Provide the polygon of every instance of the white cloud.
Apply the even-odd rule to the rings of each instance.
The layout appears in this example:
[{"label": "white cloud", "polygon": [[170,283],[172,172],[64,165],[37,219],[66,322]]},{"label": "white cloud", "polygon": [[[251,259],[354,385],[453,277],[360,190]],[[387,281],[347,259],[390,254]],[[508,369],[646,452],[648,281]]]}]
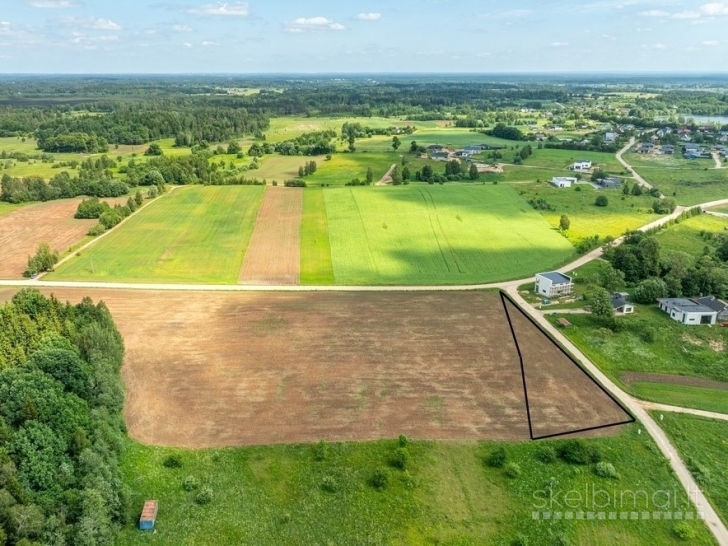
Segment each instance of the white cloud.
[{"label": "white cloud", "polygon": [[192,43],[186,42],[183,44],[185,48],[191,48],[193,47]]},{"label": "white cloud", "polygon": [[293,21],[285,23],[284,29],[286,32],[299,33],[309,31],[336,30],[338,31],[345,30],[344,26],[325,17],[319,16],[318,17],[304,18],[298,18]]},{"label": "white cloud", "polygon": [[640,12],[641,17],[642,16],[651,17],[669,17],[670,13],[663,10],[648,10],[646,11]]},{"label": "white cloud", "polygon": [[491,55],[491,53],[487,52],[476,53],[476,57],[481,58],[490,57]]},{"label": "white cloud", "polygon": [[85,44],[94,43],[115,42],[119,40],[119,37],[115,35],[91,36],[87,36],[83,34],[78,32],[74,32],[70,41],[73,44]]},{"label": "white cloud", "polygon": [[653,46],[654,49],[666,49],[667,47],[665,44],[661,43],[655,43]]},{"label": "white cloud", "polygon": [[554,42],[550,45],[553,47],[565,47],[569,45],[568,42],[562,42],[556,41],[558,42]]},{"label": "white cloud", "polygon": [[709,41],[704,41],[701,43],[705,46],[717,46],[721,43],[717,40],[707,40]]},{"label": "white cloud", "polygon": [[674,13],[670,17],[673,19],[695,19],[700,18],[701,15],[700,12],[692,11],[683,11]]},{"label": "white cloud", "polygon": [[71,17],[62,17],[59,22],[64,25],[97,30],[121,30],[121,26],[112,20],[101,18],[95,18],[91,17],[87,18]]},{"label": "white cloud", "polygon": [[381,13],[375,13],[372,12],[368,13],[360,13],[357,17],[357,19],[367,21],[376,21],[380,19],[381,19]]},{"label": "white cloud", "polygon": [[205,4],[194,8],[190,8],[187,12],[195,15],[210,16],[219,16],[246,17],[249,13],[249,5],[245,2],[221,3],[219,2],[214,4]]},{"label": "white cloud", "polygon": [[190,32],[194,29],[186,25],[175,25],[171,27],[174,32]]},{"label": "white cloud", "polygon": [[60,9],[76,7],[80,4],[67,0],[34,0],[28,3],[33,7],[43,9]]},{"label": "white cloud", "polygon": [[203,47],[218,46],[219,44],[219,43],[211,41],[202,41],[201,44]]},{"label": "white cloud", "polygon": [[700,11],[707,16],[721,16],[728,15],[728,3],[722,2],[711,3],[705,4],[700,7]]}]

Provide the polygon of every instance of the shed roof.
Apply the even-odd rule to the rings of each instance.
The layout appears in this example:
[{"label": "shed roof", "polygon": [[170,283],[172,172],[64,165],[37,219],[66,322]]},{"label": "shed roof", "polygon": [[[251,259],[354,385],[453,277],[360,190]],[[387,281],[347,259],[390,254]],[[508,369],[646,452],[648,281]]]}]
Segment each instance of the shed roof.
[{"label": "shed roof", "polygon": [[718,299],[713,296],[707,296],[695,299],[694,301],[711,309],[720,313],[724,311],[727,306],[725,303]]},{"label": "shed roof", "polygon": [[558,272],[547,272],[543,273],[539,273],[536,275],[548,279],[557,284],[563,284],[571,282],[571,278],[568,276]]},{"label": "shed roof", "polygon": [[140,521],[154,521],[156,517],[158,509],[158,500],[147,500],[144,504],[140,518]]}]

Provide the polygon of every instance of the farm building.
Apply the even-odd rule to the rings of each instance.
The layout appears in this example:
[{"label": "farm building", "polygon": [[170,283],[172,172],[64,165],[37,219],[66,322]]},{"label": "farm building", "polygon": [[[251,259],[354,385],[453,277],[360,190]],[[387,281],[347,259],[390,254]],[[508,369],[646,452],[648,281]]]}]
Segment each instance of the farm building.
[{"label": "farm building", "polygon": [[141,515],[139,519],[139,530],[153,530],[154,528],[158,510],[158,500],[147,500],[144,504]]},{"label": "farm building", "polygon": [[436,160],[446,160],[450,159],[450,152],[446,151],[438,151],[436,152],[432,152],[430,155],[431,159]]},{"label": "farm building", "polygon": [[571,277],[558,272],[547,272],[536,274],[535,293],[548,297],[557,297],[567,295],[571,293],[573,289],[573,283]]},{"label": "farm building", "polygon": [[569,188],[573,184],[577,184],[577,179],[572,177],[553,177],[550,183],[558,188]]},{"label": "farm building", "polygon": [[702,303],[698,299],[676,298],[664,298],[658,300],[659,308],[663,311],[669,314],[672,319],[686,325],[712,325],[716,323],[718,312],[712,308]]},{"label": "farm building", "polygon": [[627,300],[628,294],[624,293],[616,293],[611,295],[611,302],[613,310],[616,315],[632,314],[634,311],[634,305]]}]

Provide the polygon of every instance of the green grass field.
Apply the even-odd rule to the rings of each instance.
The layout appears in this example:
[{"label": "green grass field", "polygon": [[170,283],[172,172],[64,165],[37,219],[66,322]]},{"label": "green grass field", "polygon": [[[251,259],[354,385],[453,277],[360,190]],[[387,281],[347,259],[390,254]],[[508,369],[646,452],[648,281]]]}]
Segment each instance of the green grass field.
[{"label": "green grass field", "polygon": [[684,385],[679,385],[664,383],[638,382],[631,385],[632,392],[637,396],[645,400],[665,403],[665,400],[670,400],[671,405],[724,413],[728,414],[728,390],[713,389]]},{"label": "green grass field", "polygon": [[716,242],[702,237],[700,232],[706,232],[716,234],[723,234],[728,226],[728,218],[722,218],[703,214],[688,219],[659,232],[656,237],[662,249],[686,252],[695,255],[700,255],[705,247],[714,247]]},{"label": "green grass field", "polygon": [[388,188],[354,188],[330,189],[325,191],[334,273],[338,284],[448,284],[486,282],[516,278],[559,265],[574,255],[574,248],[508,186],[458,185],[412,185]]},{"label": "green grass field", "polygon": [[30,203],[13,204],[1,201],[0,202],[0,216],[7,214],[25,205]]},{"label": "green grass field", "polygon": [[[635,314],[617,319],[625,324],[625,330],[616,333],[599,326],[590,315],[568,315],[568,320],[575,326],[562,332],[611,378],[621,384],[620,374],[624,372],[662,373],[695,377],[728,382],[728,369],[725,349],[728,345],[728,332],[725,328],[686,327],[672,320],[655,306],[636,305]],[[669,404],[674,402],[667,390],[652,389],[653,401]],[[714,397],[709,395],[701,409],[709,409],[709,405],[714,403]],[[644,332],[650,330],[654,336],[654,342],[646,341]],[[629,392],[633,392],[630,386],[623,386]],[[694,396],[696,407],[700,400]]]},{"label": "green grass field", "polygon": [[[558,227],[561,215],[567,213],[571,222],[568,237],[571,241],[576,242],[584,238],[597,235],[603,238],[608,235],[615,237],[654,221],[657,217],[650,208],[654,199],[646,196],[623,196],[620,190],[596,190],[589,185],[581,184],[575,187],[559,189],[544,181],[540,184],[519,185],[514,188],[527,200],[543,199],[556,209],[540,211],[552,227]],[[608,199],[608,207],[599,207],[594,204],[597,195],[606,195]],[[579,192],[574,188],[580,188]]]},{"label": "green grass field", "polygon": [[728,169],[715,169],[677,168],[646,166],[635,166],[637,172],[643,176],[647,181],[661,190],[664,195],[674,198],[678,204],[688,206],[719,199],[728,198]]},{"label": "green grass field", "polygon": [[[660,424],[673,442],[703,491],[724,522],[728,525],[728,474],[726,470],[728,466],[728,422],[698,417],[690,415],[672,413],[666,414]],[[655,411],[652,416],[658,417]]]},{"label": "green grass field", "polygon": [[[487,467],[483,460],[500,445],[488,442],[474,443],[410,441],[407,448],[410,455],[405,472],[390,465],[397,441],[327,444],[324,449],[309,445],[288,445],[189,451],[129,444],[123,463],[124,480],[132,489],[132,505],[138,510],[146,498],[159,499],[160,505],[155,534],[139,532],[131,523],[123,529],[117,544],[124,546],[148,544],[168,545],[227,544],[361,544],[414,545],[527,544],[534,546],[561,544],[650,544],[656,546],[681,544],[671,521],[589,520],[585,518],[534,520],[531,513],[544,505],[534,494],[550,487],[563,493],[599,487],[619,497],[619,509],[635,511],[629,496],[623,505],[620,491],[641,490],[651,496],[657,491],[682,490],[648,434],[637,435],[637,426],[632,426],[618,436],[586,441],[600,450],[604,460],[612,463],[620,476],[618,480],[597,477],[593,465],[573,466],[559,460],[545,464],[536,457],[545,448],[560,445],[554,441],[504,444],[507,459],[520,469],[519,475],[509,479],[502,468]],[[212,488],[213,500],[205,506],[194,502],[196,493],[183,490],[182,481],[189,475]],[[696,534],[693,544],[713,544],[705,526],[695,520],[689,524]],[[371,484],[371,476],[378,467],[389,476],[388,486],[378,491]],[[182,468],[166,468],[162,462],[171,454],[180,456]],[[589,509],[584,499],[571,504],[577,511]],[[679,505],[682,510],[686,495],[679,495]],[[639,500],[636,508],[652,509]]]},{"label": "green grass field", "polygon": [[320,189],[306,189],[303,195],[303,208],[301,228],[301,245],[300,280],[301,284],[317,284],[330,285],[335,283],[332,262],[324,190]]},{"label": "green grass field", "polygon": [[247,245],[250,238],[264,190],[258,186],[196,187],[179,188],[147,205],[141,211],[79,256],[62,265],[46,278],[57,280],[75,280],[161,282],[236,283]]}]

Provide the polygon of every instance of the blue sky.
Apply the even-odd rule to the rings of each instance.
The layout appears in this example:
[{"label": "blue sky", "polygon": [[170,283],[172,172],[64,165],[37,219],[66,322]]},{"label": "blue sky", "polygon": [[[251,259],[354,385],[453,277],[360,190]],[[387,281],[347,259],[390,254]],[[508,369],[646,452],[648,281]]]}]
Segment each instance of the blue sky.
[{"label": "blue sky", "polygon": [[251,0],[247,2],[136,0],[0,0],[0,73],[120,73],[463,72],[728,72],[728,0],[694,2],[678,0],[561,0],[537,1],[443,0],[353,1],[314,0],[299,2],[280,0]]}]

